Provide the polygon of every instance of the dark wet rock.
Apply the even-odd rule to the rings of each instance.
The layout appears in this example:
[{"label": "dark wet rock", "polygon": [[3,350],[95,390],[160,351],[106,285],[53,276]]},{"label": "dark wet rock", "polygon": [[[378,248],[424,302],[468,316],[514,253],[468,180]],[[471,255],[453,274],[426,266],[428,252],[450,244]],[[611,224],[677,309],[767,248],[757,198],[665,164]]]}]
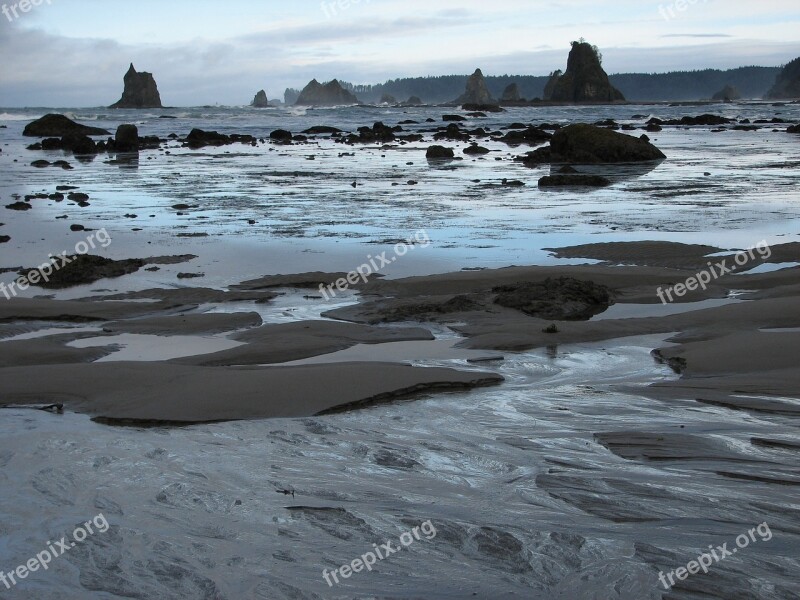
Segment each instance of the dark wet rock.
[{"label": "dark wet rock", "polygon": [[356,96],[341,86],[339,82],[335,79],[328,83],[323,85],[314,79],[305,87],[298,98],[296,104],[304,106],[334,106],[360,104]]},{"label": "dark wet rock", "polygon": [[742,98],[741,94],[735,86],[727,85],[721,90],[712,96],[712,100],[717,101],[726,102],[730,102],[738,100]]},{"label": "dark wet rock", "polygon": [[787,128],[787,133],[793,133],[797,134],[800,133],[800,124],[792,126],[791,126]]},{"label": "dark wet rock", "polygon": [[582,164],[639,162],[661,160],[666,158],[664,154],[649,142],[624,134],[586,124],[576,124],[560,129],[553,137],[551,143],[552,162],[559,163]]},{"label": "dark wet rock", "polygon": [[64,170],[72,170],[73,168],[68,162],[63,160],[59,160],[52,163],[53,168],[54,167],[59,167],[63,169]]},{"label": "dark wet rock", "polygon": [[469,104],[480,105],[497,105],[497,101],[494,99],[489,91],[483,75],[481,69],[477,69],[467,80],[466,89],[464,94],[454,101],[456,104],[465,105]]},{"label": "dark wet rock", "polygon": [[85,226],[78,224],[74,224],[70,226],[70,230],[73,232],[81,232],[86,230]]},{"label": "dark wet rock", "polygon": [[429,147],[426,153],[426,158],[429,160],[444,160],[453,159],[455,156],[454,151],[450,148],[445,147],[437,145]]},{"label": "dark wet rock", "polygon": [[579,171],[573,167],[569,165],[565,165],[558,169],[558,173],[563,174],[575,174],[579,173]]},{"label": "dark wet rock", "polygon": [[163,108],[155,79],[151,73],[144,72],[138,73],[131,62],[128,72],[124,75],[124,90],[121,99],[116,103],[108,107],[114,109],[130,109]]},{"label": "dark wet rock", "polygon": [[250,106],[254,108],[266,108],[270,107],[268,98],[265,90],[260,90],[255,96]]},{"label": "dark wet rock", "polygon": [[[66,257],[68,263],[61,264],[60,268],[48,274],[40,272],[38,268],[21,270],[19,274],[26,277],[31,283],[31,273],[39,273],[33,277],[40,282],[35,285],[47,289],[61,289],[81,285],[90,284],[105,278],[114,278],[136,272],[145,265],[146,261],[138,259],[132,259],[116,261],[111,259],[87,254]],[[46,274],[49,282],[43,278]]]},{"label": "dark wet rock", "polygon": [[528,167],[536,167],[545,164],[550,164],[552,162],[552,154],[550,146],[546,146],[527,153],[526,154],[515,158],[515,162],[521,162]]},{"label": "dark wet rock", "polygon": [[88,194],[77,192],[72,193],[68,194],[67,199],[72,201],[79,202],[86,202],[89,198]]},{"label": "dark wet rock", "polygon": [[647,123],[655,123],[659,125],[682,126],[713,126],[734,123],[734,120],[716,115],[709,114],[705,114],[694,117],[688,116],[677,119],[662,121],[656,119],[652,119]]},{"label": "dark wet rock", "polygon": [[202,273],[178,273],[177,276],[178,279],[185,279],[204,278],[206,274]]},{"label": "dark wet rock", "polygon": [[49,161],[45,160],[36,160],[31,163],[31,166],[37,168],[45,168],[50,166],[51,164]]},{"label": "dark wet rock", "polygon": [[482,155],[489,154],[490,150],[484,147],[480,146],[476,144],[474,144],[464,150],[464,154],[471,155]]},{"label": "dark wet rock", "polygon": [[95,136],[104,135],[111,135],[108,131],[104,129],[85,126],[75,122],[60,114],[47,114],[41,118],[30,123],[24,128],[23,135],[30,137],[60,137],[71,135]]},{"label": "dark wet rock", "polygon": [[244,143],[251,144],[257,141],[253,136],[247,135],[233,134],[229,136],[213,131],[205,131],[195,127],[186,138],[183,145],[192,149],[197,149],[209,146],[217,147],[237,143]]},{"label": "dark wet rock", "polygon": [[510,131],[499,140],[510,145],[522,145],[520,144],[537,145],[544,144],[552,139],[553,135],[542,129],[534,127],[529,127],[524,130],[515,129]]},{"label": "dark wet rock", "polygon": [[505,178],[501,181],[501,185],[505,187],[524,187],[525,183],[521,181],[517,180],[510,180],[506,178]]},{"label": "dark wet rock", "polygon": [[487,114],[483,112],[471,112],[466,114],[466,116],[472,118],[486,118]]},{"label": "dark wet rock", "polygon": [[0,243],[6,243],[10,241],[11,240],[10,236],[2,235],[0,235]]},{"label": "dark wet rock", "polygon": [[517,83],[512,83],[506,87],[503,93],[501,98],[501,102],[509,102],[513,103],[515,102],[519,102],[523,100]]},{"label": "dark wet rock", "polygon": [[310,135],[333,134],[342,133],[342,130],[335,127],[329,126],[314,126],[310,128],[303,131],[302,133]]},{"label": "dark wet rock", "polygon": [[660,124],[655,123],[651,123],[646,126],[646,131],[653,133],[661,132],[663,129]]},{"label": "dark wet rock", "polygon": [[552,75],[545,92],[545,101],[578,103],[591,102],[616,102],[625,100],[623,94],[611,85],[607,74],[603,69],[601,63],[601,57],[597,48],[585,42],[573,42],[572,47],[568,60],[567,70],[561,75],[557,72]]},{"label": "dark wet rock", "polygon": [[800,58],[796,58],[785,66],[783,70],[779,75],[774,86],[768,93],[767,98],[772,99],[789,99],[800,98]]},{"label": "dark wet rock", "polygon": [[611,181],[604,177],[595,175],[559,175],[543,176],[538,183],[539,187],[605,187],[611,185]]},{"label": "dark wet rock", "polygon": [[469,141],[471,137],[469,133],[462,131],[456,123],[451,123],[448,127],[438,132],[434,137],[435,140]]},{"label": "dark wet rock", "polygon": [[132,124],[123,124],[118,127],[115,135],[114,144],[116,150],[120,152],[138,152],[139,148],[139,143],[138,128]]},{"label": "dark wet rock", "polygon": [[397,101],[395,97],[391,95],[387,94],[383,94],[381,98],[379,103],[382,104],[388,104],[392,105],[397,104]]},{"label": "dark wet rock", "polygon": [[467,120],[467,118],[463,116],[459,115],[453,115],[447,114],[449,115],[443,115],[442,119],[446,122],[463,122]]},{"label": "dark wet rock", "polygon": [[462,109],[468,111],[475,111],[496,113],[505,112],[503,108],[496,104],[466,103],[462,105]]},{"label": "dark wet rock", "polygon": [[358,129],[358,135],[351,135],[346,139],[347,143],[386,143],[396,141],[395,131],[402,130],[402,127],[392,128],[380,122],[375,122],[372,128],[368,127],[362,127]]},{"label": "dark wet rock", "polygon": [[55,187],[57,191],[67,191],[74,190],[78,189],[78,186],[66,185],[59,185]]},{"label": "dark wet rock", "polygon": [[26,211],[32,209],[32,206],[26,202],[19,201],[5,206],[6,209],[20,211]]},{"label": "dark wet rock", "polygon": [[272,131],[269,136],[271,141],[282,144],[289,144],[293,141],[293,136],[291,132],[283,129],[277,129],[279,130]]},{"label": "dark wet rock", "polygon": [[590,282],[567,277],[549,278],[542,282],[536,283],[528,282],[495,288],[493,291],[498,294],[494,304],[518,310],[530,316],[548,320],[583,321],[603,312],[614,302],[611,293],[607,287]]}]

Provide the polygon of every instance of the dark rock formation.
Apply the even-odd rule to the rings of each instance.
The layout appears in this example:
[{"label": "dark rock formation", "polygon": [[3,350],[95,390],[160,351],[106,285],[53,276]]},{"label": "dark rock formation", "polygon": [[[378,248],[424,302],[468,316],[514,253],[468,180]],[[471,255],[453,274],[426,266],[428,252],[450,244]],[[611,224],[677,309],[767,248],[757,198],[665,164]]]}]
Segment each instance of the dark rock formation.
[{"label": "dark rock formation", "polygon": [[39,277],[33,278],[39,280],[38,286],[48,289],[60,289],[75,286],[89,284],[104,278],[113,278],[136,272],[147,263],[143,260],[133,259],[116,261],[107,258],[91,255],[75,255],[68,258],[70,262],[64,265],[58,270],[53,271],[47,278],[43,278],[43,273],[37,269],[24,269],[19,272],[20,276],[25,276],[31,281],[30,273],[38,273]]},{"label": "dark rock formation", "polygon": [[564,72],[560,70],[556,70],[550,74],[550,77],[545,87],[543,95],[545,100],[551,100],[556,91],[557,86],[563,73]]},{"label": "dark rock formation", "polygon": [[124,78],[124,89],[121,100],[109,107],[113,109],[130,109],[163,108],[158,90],[157,85],[152,74],[145,72],[140,73],[136,71],[132,62],[130,67]]},{"label": "dark rock formation", "polygon": [[71,134],[61,138],[61,148],[64,150],[69,151],[76,155],[90,155],[99,153],[101,150],[92,139],[87,136],[78,134]]},{"label": "dark rock formation", "polygon": [[551,142],[551,158],[553,163],[582,164],[639,162],[661,160],[666,158],[662,152],[648,141],[588,124],[576,124],[563,128],[555,133]]},{"label": "dark rock formation", "polygon": [[304,106],[332,106],[361,104],[356,97],[350,92],[342,87],[336,79],[324,85],[320,84],[315,78],[304,88],[297,100],[296,104]]},{"label": "dark rock formation", "polygon": [[258,108],[267,108],[270,106],[268,98],[265,90],[260,90],[255,96],[251,104],[251,107]]},{"label": "dark rock formation", "polygon": [[132,124],[123,124],[118,127],[115,136],[115,150],[119,152],[138,152],[139,146],[138,128]]},{"label": "dark rock formation", "polygon": [[723,89],[715,94],[712,98],[713,101],[729,102],[742,99],[741,94],[736,87],[730,85],[726,85]]},{"label": "dark rock formation", "polygon": [[184,141],[184,146],[193,149],[197,149],[209,146],[223,146],[235,143],[241,143],[254,145],[258,142],[253,136],[247,135],[233,134],[229,136],[213,131],[206,131],[195,128],[190,133]]},{"label": "dark rock formation", "polygon": [[419,97],[415,96],[411,96],[407,101],[403,103],[403,106],[422,106],[423,104],[422,100]]},{"label": "dark rock formation", "polygon": [[545,101],[580,103],[625,101],[622,93],[611,85],[607,74],[601,66],[601,58],[597,49],[586,42],[573,42],[572,49],[569,55],[567,70],[562,76],[555,72],[546,86]]},{"label": "dark rock formation", "polygon": [[476,144],[474,144],[469,147],[463,150],[464,154],[471,155],[482,155],[489,154],[490,150],[484,147],[480,146]]},{"label": "dark rock formation", "polygon": [[790,133],[800,134],[800,124],[792,126],[791,126],[787,128],[787,132]]},{"label": "dark rock formation", "polygon": [[463,105],[465,104],[480,105],[496,105],[498,104],[489,91],[481,70],[477,69],[473,75],[469,77],[466,86],[466,90],[464,94],[454,101],[455,103]]},{"label": "dark rock formation", "polygon": [[511,145],[519,145],[523,144],[534,145],[538,145],[543,144],[551,140],[553,135],[542,129],[534,127],[528,127],[524,130],[514,130],[510,131],[503,137],[498,140]]},{"label": "dark rock formation", "polygon": [[33,208],[30,204],[26,202],[19,201],[5,206],[6,209],[10,210],[21,211],[25,211],[29,210]]},{"label": "dark rock formation", "polygon": [[588,175],[574,174],[570,175],[560,174],[542,177],[538,183],[539,187],[547,188],[548,187],[605,187],[611,185],[611,181],[604,177],[596,175]]},{"label": "dark rock formation", "polygon": [[279,129],[271,132],[270,135],[270,140],[275,143],[284,144],[291,144],[293,139],[292,133],[287,130]]},{"label": "dark rock formation", "polygon": [[518,85],[515,83],[513,83],[507,86],[502,95],[501,101],[505,103],[507,102],[514,103],[522,101],[522,100]]},{"label": "dark rock formation", "polygon": [[10,241],[11,240],[10,236],[0,235],[0,243],[6,243]]},{"label": "dark rock formation", "polygon": [[342,130],[335,127],[329,126],[314,126],[301,132],[308,135],[334,134],[342,133]]},{"label": "dark rock formation", "polygon": [[344,141],[349,144],[360,143],[388,143],[396,140],[395,132],[402,131],[402,127],[398,126],[394,128],[387,126],[381,122],[375,122],[372,128],[366,126],[358,128],[358,135],[352,134],[347,137]]},{"label": "dark rock formation", "polygon": [[436,145],[429,147],[426,153],[426,158],[429,160],[444,160],[453,159],[455,155],[453,150],[442,146]]},{"label": "dark rock formation", "polygon": [[656,118],[652,118],[648,121],[648,125],[689,126],[714,126],[734,123],[735,121],[731,119],[717,115],[708,114],[704,114],[695,117],[687,116],[678,119],[674,119],[663,121]]},{"label": "dark rock formation", "polygon": [[111,135],[108,131],[103,129],[85,126],[75,122],[60,114],[47,114],[41,118],[28,124],[24,129],[23,135],[30,137],[59,137],[76,134],[97,136],[102,135]]},{"label": "dark rock formation", "polygon": [[389,104],[393,105],[397,103],[397,101],[395,97],[388,94],[383,94],[380,100],[380,104]]},{"label": "dark rock formation", "polygon": [[797,58],[786,65],[780,75],[779,75],[775,84],[768,94],[767,98],[772,99],[787,99],[800,98],[800,58]]},{"label": "dark rock formation", "polygon": [[589,320],[594,316],[603,312],[614,302],[610,291],[607,287],[590,282],[565,277],[554,279],[549,278],[542,282],[534,283],[529,282],[495,288],[493,292],[498,293],[495,304],[508,308],[519,310],[530,316],[548,320],[559,320],[572,321]]}]

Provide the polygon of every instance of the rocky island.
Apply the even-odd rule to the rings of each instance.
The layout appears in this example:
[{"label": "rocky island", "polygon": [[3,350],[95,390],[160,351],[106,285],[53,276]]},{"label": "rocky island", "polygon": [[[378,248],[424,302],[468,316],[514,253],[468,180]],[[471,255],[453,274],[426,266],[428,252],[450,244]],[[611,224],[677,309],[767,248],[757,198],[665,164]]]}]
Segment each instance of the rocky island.
[{"label": "rocky island", "polygon": [[336,78],[330,82],[325,84],[320,84],[315,78],[301,92],[296,104],[302,106],[336,106],[362,104],[354,94],[343,88]]},{"label": "rocky island", "polygon": [[132,109],[163,108],[160,96],[155,79],[151,73],[143,72],[137,72],[132,62],[128,71],[124,77],[124,90],[121,99],[116,103],[108,107],[114,109]]},{"label": "rocky island", "polygon": [[599,103],[625,101],[624,95],[611,85],[607,74],[602,67],[600,53],[597,48],[584,41],[572,43],[572,49],[569,55],[567,70],[563,74],[559,71],[553,72],[545,90],[545,100],[555,102],[578,103]]}]

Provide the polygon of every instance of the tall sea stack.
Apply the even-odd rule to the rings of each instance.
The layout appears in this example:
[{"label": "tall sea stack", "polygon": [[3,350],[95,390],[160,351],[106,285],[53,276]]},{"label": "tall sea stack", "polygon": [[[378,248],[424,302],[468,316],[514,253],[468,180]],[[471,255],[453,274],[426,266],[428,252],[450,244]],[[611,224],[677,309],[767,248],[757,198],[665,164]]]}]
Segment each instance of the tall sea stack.
[{"label": "tall sea stack", "polygon": [[473,75],[470,76],[466,85],[466,90],[464,94],[454,101],[455,103],[463,105],[467,104],[472,105],[497,105],[498,103],[492,96],[489,91],[483,75],[481,69],[476,69]]},{"label": "tall sea stack", "polygon": [[145,72],[140,73],[136,71],[132,62],[130,67],[124,78],[124,89],[122,97],[118,102],[109,107],[113,109],[121,108],[126,109],[136,109],[163,108],[158,90],[157,85],[152,74]]},{"label": "tall sea stack", "polygon": [[335,79],[328,83],[323,85],[314,79],[304,88],[296,102],[297,105],[308,106],[336,106],[360,104],[356,96],[341,86],[341,84]]},{"label": "tall sea stack", "polygon": [[592,103],[625,101],[623,94],[611,85],[607,74],[602,68],[600,55],[598,49],[586,42],[581,41],[572,43],[572,49],[569,55],[567,70],[562,76],[555,72],[547,86],[545,100],[556,102],[583,103]]},{"label": "tall sea stack", "polygon": [[265,90],[260,90],[255,96],[250,106],[256,108],[266,108],[270,107],[267,95]]}]

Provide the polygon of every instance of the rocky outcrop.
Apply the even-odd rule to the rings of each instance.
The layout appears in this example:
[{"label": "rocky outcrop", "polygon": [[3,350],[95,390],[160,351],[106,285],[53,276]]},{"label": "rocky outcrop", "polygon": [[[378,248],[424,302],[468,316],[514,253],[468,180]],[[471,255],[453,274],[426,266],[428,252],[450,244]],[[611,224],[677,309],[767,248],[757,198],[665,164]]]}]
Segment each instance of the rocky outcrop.
[{"label": "rocky outcrop", "polygon": [[622,93],[611,85],[607,74],[602,68],[600,55],[598,49],[585,42],[574,42],[569,56],[567,70],[563,75],[557,71],[552,75],[545,92],[545,101],[576,103],[594,103],[624,101],[625,99]]},{"label": "rocky outcrop", "polygon": [[489,91],[483,75],[481,69],[476,69],[475,73],[468,78],[465,93],[454,101],[456,104],[465,105],[496,105],[498,104]]},{"label": "rocky outcrop", "polygon": [[800,98],[800,58],[797,58],[786,65],[786,66],[779,76],[775,84],[768,94],[768,99],[787,99]]},{"label": "rocky outcrop", "polygon": [[528,282],[498,287],[493,290],[498,295],[495,301],[497,305],[521,311],[527,315],[541,319],[571,321],[586,321],[598,314],[605,312],[614,302],[613,294],[606,286],[567,277],[549,278],[542,282]]},{"label": "rocky outcrop", "polygon": [[726,85],[722,90],[713,95],[712,100],[722,102],[729,102],[742,99],[741,94],[736,87],[730,85]]},{"label": "rocky outcrop", "polygon": [[380,104],[387,104],[392,105],[397,104],[397,101],[395,97],[391,95],[387,94],[383,94],[380,100]]},{"label": "rocky outcrop", "polygon": [[143,72],[137,72],[132,63],[124,77],[124,89],[122,97],[118,102],[109,107],[113,109],[138,109],[163,108],[155,79],[151,73]]},{"label": "rocky outcrop", "polygon": [[265,90],[260,90],[255,96],[250,106],[256,108],[266,108],[270,107],[268,98]]},{"label": "rocky outcrop", "polygon": [[123,124],[118,127],[115,136],[115,149],[119,152],[138,152],[139,146],[138,128],[132,124]]},{"label": "rocky outcrop", "polygon": [[576,124],[561,129],[554,134],[550,146],[550,156],[553,163],[582,164],[616,163],[639,162],[662,160],[667,158],[662,152],[647,140],[623,134],[607,129],[585,124]]},{"label": "rocky outcrop", "polygon": [[454,159],[455,155],[453,150],[449,148],[437,145],[429,147],[426,153],[426,158],[433,161],[440,160],[449,160]]},{"label": "rocky outcrop", "polygon": [[501,102],[506,103],[514,103],[519,102],[523,100],[521,96],[519,88],[516,83],[513,83],[507,86],[502,95]]},{"label": "rocky outcrop", "polygon": [[422,106],[423,102],[419,97],[415,96],[411,96],[407,101],[403,103],[403,106]]},{"label": "rocky outcrop", "polygon": [[24,128],[23,135],[30,137],[61,137],[71,135],[95,136],[104,135],[110,135],[110,132],[104,129],[85,126],[71,120],[65,116],[60,114],[47,114],[41,118],[30,123]]},{"label": "rocky outcrop", "polygon": [[297,100],[296,104],[303,106],[335,106],[361,104],[354,94],[343,88],[339,82],[335,79],[328,83],[323,85],[314,79],[304,88]]}]

